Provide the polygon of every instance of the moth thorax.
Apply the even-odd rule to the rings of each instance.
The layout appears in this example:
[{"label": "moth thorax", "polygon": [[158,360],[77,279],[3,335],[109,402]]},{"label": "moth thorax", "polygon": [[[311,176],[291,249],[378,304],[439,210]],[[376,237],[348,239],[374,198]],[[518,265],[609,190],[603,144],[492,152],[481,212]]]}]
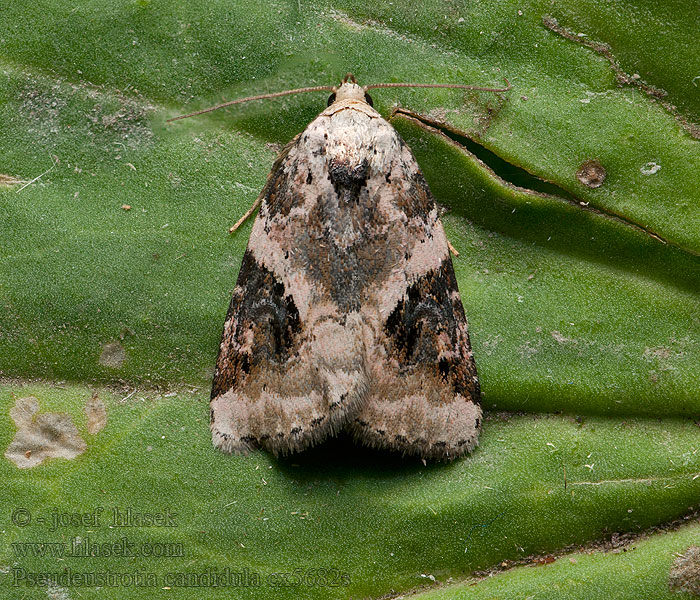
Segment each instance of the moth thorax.
[{"label": "moth thorax", "polygon": [[356,100],[366,102],[364,89],[356,83],[346,82],[339,87],[335,93],[335,102],[346,100]]}]

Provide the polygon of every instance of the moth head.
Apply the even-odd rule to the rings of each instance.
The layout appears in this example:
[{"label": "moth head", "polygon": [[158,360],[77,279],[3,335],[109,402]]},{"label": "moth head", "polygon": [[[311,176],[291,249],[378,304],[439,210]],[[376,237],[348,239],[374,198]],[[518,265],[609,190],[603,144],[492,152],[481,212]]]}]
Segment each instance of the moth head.
[{"label": "moth head", "polygon": [[360,101],[373,106],[372,98],[366,93],[365,88],[357,84],[354,75],[349,73],[344,78],[340,86],[334,88],[333,92],[328,99],[328,106],[331,106],[333,103],[346,100]]}]

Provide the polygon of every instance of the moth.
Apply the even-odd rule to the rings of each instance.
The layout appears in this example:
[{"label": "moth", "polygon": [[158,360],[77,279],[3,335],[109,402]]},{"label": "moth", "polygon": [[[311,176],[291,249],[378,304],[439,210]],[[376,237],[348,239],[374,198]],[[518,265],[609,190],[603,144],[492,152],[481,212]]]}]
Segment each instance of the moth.
[{"label": "moth", "polygon": [[[447,240],[434,199],[412,153],[393,127],[374,109],[368,88],[415,85],[395,83],[360,86],[349,73],[338,87],[305,88],[229,102],[193,115],[244,101],[307,91],[331,90],[327,108],[282,150],[252,211],[259,206],[226,317],[211,391],[210,422],[213,444],[225,452],[244,453],[259,447],[278,455],[301,451],[345,429],[358,443],[428,459],[451,460],[471,451],[477,445],[482,417],[479,382]],[[446,84],[417,84],[421,87],[454,87],[498,92],[506,89]]]}]

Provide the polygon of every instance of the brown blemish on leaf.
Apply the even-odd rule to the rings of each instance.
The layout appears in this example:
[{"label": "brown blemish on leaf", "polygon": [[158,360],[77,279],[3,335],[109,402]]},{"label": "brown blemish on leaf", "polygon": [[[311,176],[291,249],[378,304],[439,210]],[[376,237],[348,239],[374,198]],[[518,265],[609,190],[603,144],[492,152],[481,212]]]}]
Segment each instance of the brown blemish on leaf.
[{"label": "brown blemish on leaf", "polygon": [[91,398],[86,402],[85,411],[87,418],[87,429],[89,433],[93,435],[98,433],[105,427],[107,420],[106,408],[103,401],[99,397],[97,393],[94,393]]},{"label": "brown blemish on leaf", "polygon": [[683,350],[683,346],[681,345],[678,350],[663,346],[655,347],[645,347],[642,357],[649,362],[654,362],[659,366],[661,370],[675,370],[674,363],[676,360],[685,358],[685,353]]},{"label": "brown blemish on leaf", "polygon": [[[433,109],[425,116],[426,120],[436,123],[439,127],[447,130],[451,129],[447,117],[452,114],[459,116],[470,116],[474,125],[463,132],[464,136],[474,141],[485,137],[488,129],[508,100],[500,94],[491,95],[485,102],[479,100],[478,92],[472,92],[464,106],[456,109],[446,109],[442,107]],[[402,113],[403,109],[397,108],[393,111]]]},{"label": "brown blemish on leaf", "polygon": [[643,355],[646,360],[651,360],[655,358],[660,360],[671,359],[672,353],[670,349],[662,346],[653,348],[647,347],[645,349]]},{"label": "brown blemish on leaf", "polygon": [[527,340],[524,344],[518,347],[518,351],[519,351],[523,359],[530,359],[533,355],[538,353],[542,345],[542,341],[538,340],[533,346],[531,341]]},{"label": "brown blemish on leaf", "polygon": [[120,368],[126,359],[126,353],[122,345],[117,341],[111,342],[104,345],[99,360],[99,364],[112,368]]},{"label": "brown blemish on leaf", "polygon": [[683,555],[677,557],[672,566],[669,579],[669,586],[672,591],[689,593],[693,595],[700,596],[700,546],[690,546]]},{"label": "brown blemish on leaf", "polygon": [[550,332],[552,336],[559,344],[563,344],[570,343],[577,344],[577,340],[570,338],[566,337],[557,330],[554,330]]},{"label": "brown blemish on leaf", "polygon": [[645,347],[642,357],[648,362],[653,364],[654,368],[649,373],[649,380],[656,384],[664,373],[671,372],[676,370],[675,362],[680,359],[683,359],[685,355],[682,344],[679,350],[674,350],[668,347],[663,346],[655,347]]},{"label": "brown blemish on leaf", "polygon": [[17,399],[15,406],[10,409],[10,415],[17,427],[17,431],[13,440],[5,453],[5,457],[12,461],[20,468],[31,468],[38,465],[47,459],[57,457],[71,459],[83,453],[87,447],[74,424],[70,415],[59,413],[39,413],[39,402],[34,396]]},{"label": "brown blemish on leaf", "polygon": [[336,9],[328,11],[330,18],[354,31],[373,31],[382,35],[396,39],[407,44],[417,44],[422,45],[422,41],[417,38],[412,38],[408,36],[403,32],[390,28],[385,22],[369,18],[363,18],[361,22],[352,18],[349,14]]},{"label": "brown blemish on leaf", "polygon": [[[152,143],[154,134],[148,121],[149,114],[155,111],[156,107],[144,101],[133,88],[128,94],[119,90],[91,84],[87,82],[75,83],[56,77],[50,77],[24,72],[25,87],[18,94],[20,115],[29,121],[35,144],[53,148],[56,132],[72,132],[88,143],[99,144],[104,151],[118,158],[125,150],[138,148]],[[86,113],[77,124],[66,122],[65,108],[77,100],[94,104],[91,110],[86,108]]]},{"label": "brown blemish on leaf", "polygon": [[20,184],[27,183],[22,180],[9,175],[4,174],[0,174],[0,187],[9,187]]},{"label": "brown blemish on leaf", "polygon": [[499,335],[494,336],[490,335],[488,339],[482,343],[483,347],[483,351],[488,355],[492,355],[495,350],[497,345],[502,341],[502,337]]},{"label": "brown blemish on leaf", "polygon": [[676,106],[663,99],[669,95],[666,91],[644,82],[638,74],[630,75],[624,71],[612,52],[611,48],[608,44],[584,38],[572,30],[560,25],[555,17],[544,15],[542,20],[545,27],[567,39],[588,47],[608,60],[620,85],[629,85],[637,87],[647,94],[653,101],[657,101],[678,120],[682,127],[695,139],[700,139],[700,126],[679,113]]},{"label": "brown blemish on leaf", "polygon": [[605,180],[607,174],[606,170],[598,160],[592,159],[582,163],[576,174],[576,176],[582,184],[590,188],[597,188],[601,186]]}]

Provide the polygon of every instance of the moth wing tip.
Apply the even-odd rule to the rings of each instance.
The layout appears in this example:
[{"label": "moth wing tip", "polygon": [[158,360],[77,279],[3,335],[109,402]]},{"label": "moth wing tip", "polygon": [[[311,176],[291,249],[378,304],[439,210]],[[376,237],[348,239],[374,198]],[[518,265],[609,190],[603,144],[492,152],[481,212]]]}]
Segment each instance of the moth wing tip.
[{"label": "moth wing tip", "polygon": [[217,428],[211,427],[212,437],[213,446],[226,454],[232,454],[240,456],[246,456],[252,451],[258,448],[256,441],[251,439],[247,440],[241,439],[236,439],[230,435],[221,433]]}]

